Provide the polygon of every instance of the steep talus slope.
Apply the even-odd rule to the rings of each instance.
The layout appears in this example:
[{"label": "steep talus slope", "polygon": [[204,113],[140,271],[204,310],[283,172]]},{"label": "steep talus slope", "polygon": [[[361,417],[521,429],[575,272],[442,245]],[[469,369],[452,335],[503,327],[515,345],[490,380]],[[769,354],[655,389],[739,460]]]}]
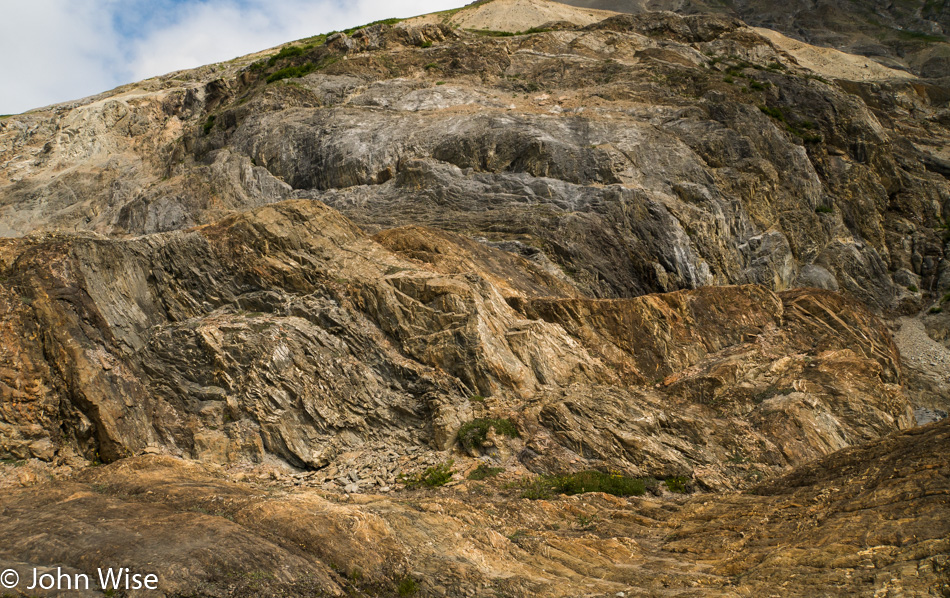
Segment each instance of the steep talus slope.
[{"label": "steep talus slope", "polygon": [[404,25],[415,26],[422,24],[444,24],[467,30],[502,31],[515,32],[547,27],[554,23],[560,26],[570,25],[581,26],[592,24],[614,15],[614,12],[572,7],[566,4],[547,0],[493,0],[469,3],[464,9],[444,11],[407,19]]},{"label": "steep talus slope", "polygon": [[[161,561],[165,596],[404,595],[415,587],[427,596],[784,595],[946,591],[947,424],[915,425],[946,413],[950,361],[928,357],[948,338],[950,183],[950,93],[943,84],[886,70],[842,71],[847,55],[812,64],[731,16],[601,15],[541,0],[496,0],[422,18],[309,38],[250,57],[142,82],[91,98],[0,120],[0,387],[0,566],[89,569],[120,553],[138,567]],[[641,478],[651,497],[582,496],[528,500],[538,476],[592,470]],[[428,472],[455,470],[447,489],[414,489]],[[899,315],[921,326],[892,338],[890,326]],[[931,334],[928,352],[916,352],[920,334]]]},{"label": "steep talus slope", "polygon": [[881,0],[794,0],[790,2],[777,2],[773,0],[712,1],[702,0],[558,0],[575,7],[633,13],[649,11],[669,10],[684,14],[721,14],[738,17],[755,26],[766,27],[807,43],[865,56],[884,65],[908,70],[924,77],[943,79],[950,77],[950,5],[944,0],[912,0],[900,2]]},{"label": "steep talus slope", "polygon": [[[499,483],[466,482],[453,488],[403,494],[397,499],[372,494],[343,498],[301,488],[273,489],[258,481],[229,479],[211,468],[166,457],[135,457],[52,484],[0,492],[0,531],[7,540],[0,547],[0,565],[28,573],[33,566],[59,565],[72,572],[110,566],[117,553],[133,571],[148,571],[162,561],[161,584],[165,596],[284,596],[398,595],[397,586],[425,596],[634,596],[873,596],[877,590],[897,595],[944,595],[950,588],[947,511],[950,507],[950,473],[944,456],[950,447],[950,424],[947,420],[827,457],[747,493],[674,499],[651,497],[622,499],[599,493],[537,501],[525,500]],[[31,541],[36,525],[41,525],[46,542]]]}]

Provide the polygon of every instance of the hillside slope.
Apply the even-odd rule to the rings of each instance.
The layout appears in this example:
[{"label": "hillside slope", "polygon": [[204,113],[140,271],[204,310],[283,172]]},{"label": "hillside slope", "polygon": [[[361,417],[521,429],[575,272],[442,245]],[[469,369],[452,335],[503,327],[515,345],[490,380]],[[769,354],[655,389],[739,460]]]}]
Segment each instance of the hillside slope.
[{"label": "hillside slope", "polygon": [[778,2],[774,0],[730,0],[720,1],[698,0],[561,0],[575,7],[630,13],[664,10],[685,14],[718,14],[738,17],[752,25],[772,29],[794,38],[814,45],[833,48],[868,57],[887,66],[907,69],[923,77],[942,79],[950,76],[950,4],[945,0],[914,0],[906,2],[891,2],[883,0],[797,0]]},{"label": "hillside slope", "polygon": [[[165,596],[342,595],[755,595],[942,591],[945,579],[946,421],[948,406],[950,301],[950,91],[944,86],[840,52],[806,46],[725,16],[599,14],[541,0],[494,0],[443,13],[318,36],[224,63],[158,77],[89,98],[0,120],[0,488],[0,567],[86,568],[104,558],[95,546],[119,546],[137,566],[161,561]],[[558,496],[544,480],[591,470],[651,492],[647,497]],[[67,539],[66,521],[89,531]],[[142,550],[143,529],[156,541]]]}]

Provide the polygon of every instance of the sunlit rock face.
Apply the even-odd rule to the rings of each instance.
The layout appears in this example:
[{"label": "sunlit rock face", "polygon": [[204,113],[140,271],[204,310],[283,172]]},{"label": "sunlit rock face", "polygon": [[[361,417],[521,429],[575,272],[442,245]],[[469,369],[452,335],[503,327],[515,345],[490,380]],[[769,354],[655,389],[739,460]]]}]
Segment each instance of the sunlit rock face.
[{"label": "sunlit rock face", "polygon": [[[80,572],[100,540],[125,547],[131,563],[164,562],[165,595],[643,595],[820,594],[832,586],[847,595],[886,588],[909,594],[940,590],[946,550],[946,463],[950,320],[941,307],[950,286],[945,250],[950,198],[947,89],[886,65],[855,71],[856,56],[804,48],[725,16],[617,15],[535,0],[496,0],[452,12],[309,39],[264,53],[134,84],[85,100],[0,120],[0,533],[0,569],[61,566]],[[539,494],[536,481],[591,470],[643,484],[647,497]],[[86,545],[57,540],[77,521],[98,531]],[[26,512],[40,518],[52,541],[36,545]],[[157,552],[137,552],[135,537],[148,531]]]}]

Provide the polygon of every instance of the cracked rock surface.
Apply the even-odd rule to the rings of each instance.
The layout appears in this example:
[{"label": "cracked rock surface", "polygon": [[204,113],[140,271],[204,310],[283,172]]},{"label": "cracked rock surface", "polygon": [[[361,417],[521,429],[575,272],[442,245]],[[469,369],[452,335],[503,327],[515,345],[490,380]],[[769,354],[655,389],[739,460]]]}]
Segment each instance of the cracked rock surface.
[{"label": "cracked rock surface", "polygon": [[[391,596],[591,596],[946,595],[947,531],[948,294],[950,95],[938,82],[908,77],[827,78],[733,17],[662,14],[581,16],[540,0],[496,0],[451,13],[313,38],[233,61],[155,78],[75,102],[0,119],[0,535],[0,569],[88,571],[120,553],[139,569],[160,561],[164,596]],[[539,477],[588,471],[642,479],[648,494],[527,497]],[[491,24],[511,5],[560,18],[516,35],[467,31],[451,19]]]}]

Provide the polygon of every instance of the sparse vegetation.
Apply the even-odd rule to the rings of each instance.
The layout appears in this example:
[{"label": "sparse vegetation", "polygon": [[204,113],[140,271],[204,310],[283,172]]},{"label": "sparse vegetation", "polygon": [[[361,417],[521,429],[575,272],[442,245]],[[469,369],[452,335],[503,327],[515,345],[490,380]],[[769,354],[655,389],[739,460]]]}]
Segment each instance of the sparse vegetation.
[{"label": "sparse vegetation", "polygon": [[[362,25],[342,30],[342,34],[351,35],[359,30],[378,25],[394,25],[402,21],[402,18],[387,18]],[[331,32],[329,35],[335,32]]]},{"label": "sparse vegetation", "polygon": [[833,208],[829,206],[824,205],[820,205],[815,208],[815,212],[819,214],[829,213],[833,213]]},{"label": "sparse vegetation", "polygon": [[407,488],[412,489],[423,487],[433,488],[443,486],[449,482],[455,472],[452,469],[455,460],[451,460],[428,468],[424,471],[414,476],[401,476],[400,481],[405,484]]},{"label": "sparse vegetation", "polygon": [[267,83],[272,83],[284,79],[302,77],[318,69],[315,64],[309,62],[302,65],[286,67],[275,72],[267,77]]},{"label": "sparse vegetation", "polygon": [[525,35],[548,32],[552,29],[535,27],[522,31],[513,32],[496,30],[478,29],[472,29],[466,30],[471,33],[489,37],[507,37]]},{"label": "sparse vegetation", "polygon": [[470,29],[466,31],[474,34],[479,35],[490,37],[508,37],[517,35],[513,32],[504,31],[481,29],[483,30],[475,29]]},{"label": "sparse vegetation", "polygon": [[269,66],[274,66],[279,61],[284,59],[302,55],[305,51],[305,48],[301,46],[288,46],[283,48],[275,55],[270,57],[267,62]]},{"label": "sparse vegetation", "polygon": [[745,76],[743,73],[744,70],[754,66],[750,63],[741,59],[737,64],[731,65],[726,69],[726,73],[730,75],[737,76]]},{"label": "sparse vegetation", "polygon": [[681,476],[666,478],[665,483],[670,492],[684,494],[688,492],[688,486],[689,482],[688,478]]},{"label": "sparse vegetation", "polygon": [[582,529],[587,529],[591,528],[596,520],[596,516],[581,514],[577,516],[576,521],[577,526]]},{"label": "sparse vegetation", "polygon": [[548,499],[558,494],[573,495],[591,492],[602,492],[617,496],[641,496],[647,491],[647,485],[643,479],[631,477],[620,474],[611,474],[593,470],[581,472],[557,475],[542,475],[521,484],[521,497],[531,499]]},{"label": "sparse vegetation", "polygon": [[409,575],[406,575],[400,579],[397,584],[397,592],[400,597],[406,597],[414,595],[418,592],[418,585],[414,578]]},{"label": "sparse vegetation", "polygon": [[214,125],[216,117],[213,115],[209,115],[202,127],[203,133],[204,135],[208,135],[212,129]]},{"label": "sparse vegetation", "polygon": [[479,418],[465,424],[460,428],[457,437],[462,446],[466,449],[471,449],[481,447],[486,440],[489,430],[493,429],[496,434],[514,438],[519,437],[519,434],[514,424],[508,419]]},{"label": "sparse vegetation", "polygon": [[727,458],[727,462],[733,464],[740,464],[748,462],[748,460],[740,449],[736,448]]},{"label": "sparse vegetation", "polygon": [[482,463],[473,471],[469,474],[468,479],[475,481],[480,481],[488,478],[497,476],[504,471],[504,468],[496,467],[492,467],[484,463]]},{"label": "sparse vegetation", "polygon": [[806,79],[816,80],[829,85],[831,84],[831,81],[821,76],[812,73],[808,73],[804,75]]},{"label": "sparse vegetation", "polygon": [[942,313],[943,309],[940,307],[935,306],[930,308],[929,313],[932,314],[937,314]]},{"label": "sparse vegetation", "polygon": [[920,290],[919,289],[916,285],[912,284],[910,285],[908,285],[907,288],[910,292],[915,293],[916,293]]},{"label": "sparse vegetation", "polygon": [[904,30],[898,33],[898,37],[905,40],[909,40],[929,42],[942,42],[948,40],[944,36],[929,34],[921,32]]},{"label": "sparse vegetation", "polygon": [[801,138],[805,143],[817,143],[823,140],[822,135],[810,131],[817,127],[813,122],[806,120],[797,121],[793,122],[789,120],[781,109],[760,105],[759,108],[763,113],[785,124],[785,129],[789,132]]}]

